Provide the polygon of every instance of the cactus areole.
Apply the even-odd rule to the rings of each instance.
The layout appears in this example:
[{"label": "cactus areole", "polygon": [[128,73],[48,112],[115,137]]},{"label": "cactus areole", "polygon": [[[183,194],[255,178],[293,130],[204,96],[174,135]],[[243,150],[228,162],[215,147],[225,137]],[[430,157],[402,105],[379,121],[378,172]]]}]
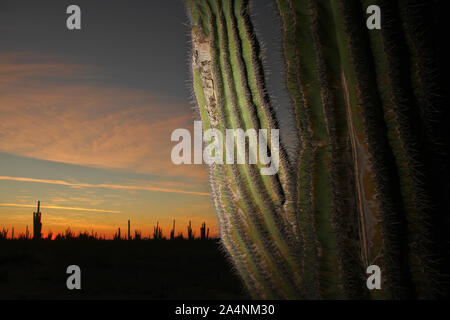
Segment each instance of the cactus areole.
[{"label": "cactus areole", "polygon": [[[439,154],[435,145],[447,143],[433,127],[434,116],[446,108],[445,94],[436,79],[438,67],[427,39],[427,18],[420,10],[430,5],[428,1],[352,0],[277,0],[275,5],[281,23],[285,64],[286,85],[297,127],[299,146],[294,155],[288,157],[283,144],[279,144],[279,170],[273,175],[260,174],[265,163],[224,164],[210,163],[209,168],[210,184],[220,227],[221,242],[252,297],[262,299],[404,299],[443,297],[446,293],[445,277],[448,272],[448,212],[448,194],[436,187],[435,181],[447,186],[448,158]],[[248,0],[187,0],[191,26],[192,83],[203,130],[252,129],[280,129],[266,86],[261,52],[251,19]],[[366,27],[366,8],[377,5],[382,15],[381,29]],[[367,270],[380,270],[381,282],[373,288],[369,286]],[[271,139],[267,138],[267,148],[271,149]]]}]

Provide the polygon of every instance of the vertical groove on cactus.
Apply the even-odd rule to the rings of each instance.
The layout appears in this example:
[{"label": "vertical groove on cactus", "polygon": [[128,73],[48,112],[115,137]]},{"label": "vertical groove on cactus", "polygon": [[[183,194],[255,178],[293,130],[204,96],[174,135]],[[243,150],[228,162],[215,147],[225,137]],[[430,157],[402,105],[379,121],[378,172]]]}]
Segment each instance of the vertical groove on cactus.
[{"label": "vertical groove on cactus", "polygon": [[[282,26],[287,88],[296,117],[299,145],[294,161],[287,157],[284,146],[280,144],[280,170],[272,176],[261,175],[262,162],[250,165],[247,154],[245,164],[210,164],[210,181],[214,204],[218,217],[222,244],[253,298],[427,298],[442,295],[438,282],[443,279],[446,263],[437,260],[438,254],[449,249],[445,232],[448,220],[437,212],[448,209],[446,193],[430,183],[439,178],[435,170],[446,170],[445,159],[434,145],[445,142],[432,127],[434,109],[442,113],[445,100],[434,96],[442,93],[430,74],[436,69],[428,45],[412,23],[424,26],[425,20],[420,18],[415,8],[418,0],[402,0],[397,3],[388,0],[360,1],[276,0]],[[272,142],[270,129],[280,129],[267,92],[261,54],[250,17],[248,0],[187,0],[192,28],[192,74],[194,91],[204,130],[240,129],[247,132],[262,129],[268,130],[267,147],[269,152]],[[383,13],[383,29],[369,31],[365,25],[365,8],[373,3],[380,6]],[[384,279],[381,290],[367,291],[365,269],[373,263],[381,267]],[[255,153],[256,146],[246,139],[245,147]]]},{"label": "vertical groove on cactus", "polygon": [[[314,296],[320,297],[320,291],[327,297],[340,297],[342,294],[335,270],[338,269],[336,251],[336,240],[334,236],[332,223],[335,205],[332,196],[331,183],[332,166],[330,132],[332,128],[332,123],[328,121],[329,95],[328,85],[321,86],[325,80],[323,72],[323,57],[321,52],[318,26],[315,22],[317,10],[312,7],[309,1],[296,2],[292,1],[278,1],[279,7],[283,17],[284,31],[290,30],[285,39],[285,56],[292,56],[292,68],[287,72],[291,95],[294,97],[298,128],[300,134],[301,146],[298,171],[299,183],[299,214],[301,218],[306,240],[305,254],[309,265],[305,271],[308,270],[309,279],[305,277],[305,287],[310,287],[309,292],[315,292]],[[324,282],[320,280],[323,276],[328,280]],[[303,44],[299,51],[299,43]]]},{"label": "vertical groove on cactus", "polygon": [[[358,200],[360,204],[364,206],[364,211],[359,214],[365,218],[366,224],[363,228],[376,231],[372,247],[368,251],[369,259],[366,263],[381,265],[385,272],[387,281],[385,286],[392,297],[405,298],[410,285],[406,258],[408,249],[407,245],[405,215],[402,205],[397,174],[392,153],[388,145],[383,118],[381,102],[377,94],[373,68],[366,29],[358,27],[364,24],[362,7],[359,2],[332,2],[337,29],[337,37],[343,72],[343,76],[346,80],[346,94],[349,98],[347,102],[351,109],[351,121],[356,137],[357,146],[353,146],[354,156],[361,160],[361,168],[356,168],[358,174],[355,178],[358,188],[363,194]],[[377,257],[383,258],[380,262],[376,261]]]},{"label": "vertical groove on cactus", "polygon": [[428,240],[424,235],[429,234],[427,227],[427,220],[430,196],[423,184],[422,173],[426,170],[422,157],[424,153],[421,147],[419,133],[423,130],[418,105],[415,103],[410,78],[408,60],[403,59],[407,54],[407,49],[400,22],[399,13],[395,5],[388,1],[376,1],[383,11],[386,22],[383,29],[379,32],[370,34],[371,46],[374,57],[379,94],[383,105],[384,116],[387,127],[389,144],[395,157],[408,224],[408,232],[411,269],[415,284],[421,287],[419,291],[429,292],[431,288],[425,288],[430,279],[423,281],[424,276],[429,278],[428,272],[433,268],[427,264],[431,262],[426,255]]}]

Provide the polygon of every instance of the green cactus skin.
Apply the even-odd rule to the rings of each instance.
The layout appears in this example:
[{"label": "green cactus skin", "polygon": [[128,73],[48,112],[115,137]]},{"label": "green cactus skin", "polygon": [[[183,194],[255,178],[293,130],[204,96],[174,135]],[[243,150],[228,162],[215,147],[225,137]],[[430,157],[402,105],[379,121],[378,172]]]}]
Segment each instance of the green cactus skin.
[{"label": "green cactus skin", "polygon": [[[418,1],[363,0],[359,1],[276,0],[282,24],[287,87],[296,116],[300,145],[295,161],[290,162],[281,144],[280,149],[280,170],[275,176],[261,176],[258,170],[263,164],[227,165],[210,164],[210,184],[219,221],[221,241],[249,292],[255,298],[320,299],[373,298],[431,298],[443,295],[442,282],[446,262],[438,262],[437,257],[448,249],[448,242],[439,242],[449,223],[436,212],[449,207],[448,203],[433,192],[431,167],[441,168],[433,141],[439,140],[439,135],[433,135],[430,112],[442,108],[442,102],[427,96],[438,92],[430,74],[435,71],[429,62],[425,41],[409,23],[425,24],[416,10]],[[192,28],[192,68],[194,93],[204,129],[268,129],[279,128],[265,85],[261,54],[249,15],[248,0],[187,0]],[[369,291],[366,286],[366,267],[373,264],[380,266],[383,275],[382,290]],[[368,30],[365,25],[366,9],[372,3],[381,7],[383,25],[381,30]]]}]

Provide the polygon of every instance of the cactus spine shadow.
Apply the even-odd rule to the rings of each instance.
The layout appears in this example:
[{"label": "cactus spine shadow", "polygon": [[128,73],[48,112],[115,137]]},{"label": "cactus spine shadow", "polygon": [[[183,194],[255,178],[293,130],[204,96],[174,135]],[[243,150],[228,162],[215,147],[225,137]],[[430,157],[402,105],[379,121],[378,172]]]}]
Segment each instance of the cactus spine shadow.
[{"label": "cactus spine shadow", "polygon": [[[447,195],[433,185],[433,176],[444,185],[448,182],[439,176],[439,170],[448,174],[447,159],[436,150],[446,142],[431,129],[435,112],[443,114],[445,95],[433,76],[438,71],[424,34],[427,30],[426,17],[419,10],[432,4],[425,1],[359,1],[277,0],[277,6],[282,25],[287,88],[296,117],[299,146],[294,159],[288,158],[282,144],[280,148],[280,171],[274,176],[261,176],[258,169],[263,165],[210,165],[210,183],[220,227],[220,239],[250,293],[256,298],[428,298],[446,295],[442,284],[448,263],[448,219],[441,214],[448,211]],[[187,0],[191,23],[193,89],[204,129],[268,129],[279,128],[266,88],[260,49],[249,14],[249,3],[245,0]],[[372,4],[380,5],[384,21],[382,30],[368,30],[365,25],[365,8]],[[382,290],[367,291],[365,269],[372,264],[380,265],[383,273]]]}]

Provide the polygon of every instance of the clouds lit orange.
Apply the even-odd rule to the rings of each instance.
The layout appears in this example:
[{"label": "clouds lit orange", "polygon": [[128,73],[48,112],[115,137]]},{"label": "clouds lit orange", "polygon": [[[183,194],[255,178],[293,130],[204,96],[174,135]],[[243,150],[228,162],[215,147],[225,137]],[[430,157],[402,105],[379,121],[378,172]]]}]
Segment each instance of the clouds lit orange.
[{"label": "clouds lit orange", "polygon": [[170,157],[171,148],[170,135],[175,128],[192,126],[194,117],[190,105],[160,97],[158,93],[122,85],[119,81],[106,81],[108,71],[94,65],[75,63],[65,55],[39,54],[31,52],[2,52],[0,56],[0,209],[0,225],[22,229],[29,225],[30,213],[37,200],[42,200],[46,230],[63,230],[69,226],[76,230],[97,229],[110,235],[130,218],[141,230],[150,232],[157,221],[168,230],[174,218],[182,225],[192,220],[199,224],[203,219],[210,224],[212,233],[216,233],[217,228],[211,203],[206,169],[202,166],[178,166],[173,164]]}]

